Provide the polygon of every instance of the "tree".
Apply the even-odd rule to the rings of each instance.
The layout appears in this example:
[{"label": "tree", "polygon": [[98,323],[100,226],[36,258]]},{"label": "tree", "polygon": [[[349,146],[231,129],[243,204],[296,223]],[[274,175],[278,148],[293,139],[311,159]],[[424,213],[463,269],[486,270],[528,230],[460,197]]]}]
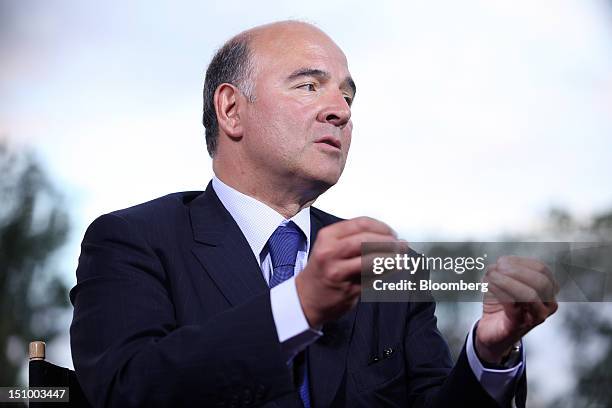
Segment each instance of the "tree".
[{"label": "tree", "polygon": [[61,311],[68,305],[67,288],[51,270],[51,254],[64,243],[68,230],[68,219],[60,196],[32,153],[11,151],[6,142],[0,141],[0,324],[0,385],[5,386],[17,385],[17,376],[26,356],[27,345],[30,340],[37,339],[52,340],[58,333],[55,322]]},{"label": "tree", "polygon": [[[566,330],[574,344],[573,350],[576,379],[576,388],[566,396],[555,401],[551,406],[558,407],[582,407],[603,408],[612,406],[612,390],[610,386],[612,382],[612,304],[605,302],[595,303],[575,303],[566,305],[568,309],[564,316]],[[612,210],[596,216],[582,223],[576,220],[568,214],[561,211],[551,212],[549,230],[569,233],[576,241],[594,242],[603,243],[609,246],[612,242]],[[595,259],[596,263],[602,266],[608,274],[612,272],[612,261],[609,253],[604,253],[601,259]]]}]

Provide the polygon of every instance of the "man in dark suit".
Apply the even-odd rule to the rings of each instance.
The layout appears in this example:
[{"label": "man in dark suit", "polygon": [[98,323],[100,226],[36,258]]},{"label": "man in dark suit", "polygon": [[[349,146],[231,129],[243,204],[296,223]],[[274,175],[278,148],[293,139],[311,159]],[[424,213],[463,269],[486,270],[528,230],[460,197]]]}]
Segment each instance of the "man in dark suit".
[{"label": "man in dark suit", "polygon": [[[71,333],[72,354],[79,382],[93,406],[260,406],[281,407],[376,406],[433,407],[509,405],[513,397],[521,407],[525,400],[525,369],[520,338],[556,310],[556,302],[544,302],[555,288],[548,269],[537,261],[510,257],[501,259],[486,272],[494,293],[483,306],[483,316],[468,335],[465,347],[453,368],[448,348],[437,329],[433,303],[359,303],[362,242],[383,242],[400,251],[408,246],[383,222],[364,217],[344,221],[310,206],[316,198],[340,179],[351,141],[351,106],[356,90],[343,53],[329,37],[311,25],[297,22],[281,22],[248,30],[231,39],[217,52],[208,69],[204,89],[204,123],[215,176],[204,192],[177,193],[100,217],[91,224],[84,238],[77,273],[78,282],[70,295],[75,309]],[[495,294],[531,303],[501,302]]]}]

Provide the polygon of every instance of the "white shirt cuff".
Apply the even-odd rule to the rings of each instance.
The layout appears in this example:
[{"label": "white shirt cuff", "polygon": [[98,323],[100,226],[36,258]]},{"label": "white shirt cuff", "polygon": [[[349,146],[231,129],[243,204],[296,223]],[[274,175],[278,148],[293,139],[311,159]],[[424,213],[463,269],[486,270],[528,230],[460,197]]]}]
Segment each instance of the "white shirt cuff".
[{"label": "white shirt cuff", "polygon": [[302,309],[295,284],[295,278],[291,278],[271,289],[270,296],[272,313],[276,328],[279,341],[282,349],[289,361],[309,345],[317,340],[323,333],[310,327]]},{"label": "white shirt cuff", "polygon": [[512,390],[517,379],[521,377],[525,366],[525,359],[524,346],[521,339],[521,361],[513,367],[506,369],[493,369],[485,368],[476,354],[473,341],[473,336],[474,328],[479,321],[476,321],[469,332],[466,345],[466,352],[469,364],[475,376],[487,393],[502,406],[505,406],[513,396],[508,392]]}]

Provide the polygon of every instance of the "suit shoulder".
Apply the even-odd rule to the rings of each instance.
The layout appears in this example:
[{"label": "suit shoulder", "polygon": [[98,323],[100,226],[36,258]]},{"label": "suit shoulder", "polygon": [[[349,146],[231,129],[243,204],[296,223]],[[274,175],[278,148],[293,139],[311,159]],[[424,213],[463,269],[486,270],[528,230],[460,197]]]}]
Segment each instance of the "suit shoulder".
[{"label": "suit shoulder", "polygon": [[116,215],[125,218],[156,215],[162,212],[167,212],[175,210],[180,210],[188,207],[189,203],[202,194],[202,191],[191,191],[187,192],[179,192],[173,193],[160,197],[129,207],[111,212],[110,214]]},{"label": "suit shoulder", "polygon": [[118,210],[99,216],[90,226],[106,222],[108,223],[110,219],[122,220],[127,223],[137,225],[145,228],[152,225],[171,224],[175,222],[179,219],[187,216],[189,203],[202,194],[202,191],[191,191],[187,192],[179,192],[170,194],[142,203],[133,206]]}]

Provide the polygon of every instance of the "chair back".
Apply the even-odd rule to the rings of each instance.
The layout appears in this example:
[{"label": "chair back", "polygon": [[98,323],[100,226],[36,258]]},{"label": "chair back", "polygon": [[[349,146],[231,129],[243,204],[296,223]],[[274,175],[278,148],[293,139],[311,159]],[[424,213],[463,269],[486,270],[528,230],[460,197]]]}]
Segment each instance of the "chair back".
[{"label": "chair back", "polygon": [[46,361],[45,360],[45,343],[41,341],[34,341],[30,343],[29,380],[29,387],[67,387],[69,390],[69,402],[29,402],[30,408],[88,408],[92,406],[87,401],[77,380],[75,372],[67,368],[58,366]]}]

